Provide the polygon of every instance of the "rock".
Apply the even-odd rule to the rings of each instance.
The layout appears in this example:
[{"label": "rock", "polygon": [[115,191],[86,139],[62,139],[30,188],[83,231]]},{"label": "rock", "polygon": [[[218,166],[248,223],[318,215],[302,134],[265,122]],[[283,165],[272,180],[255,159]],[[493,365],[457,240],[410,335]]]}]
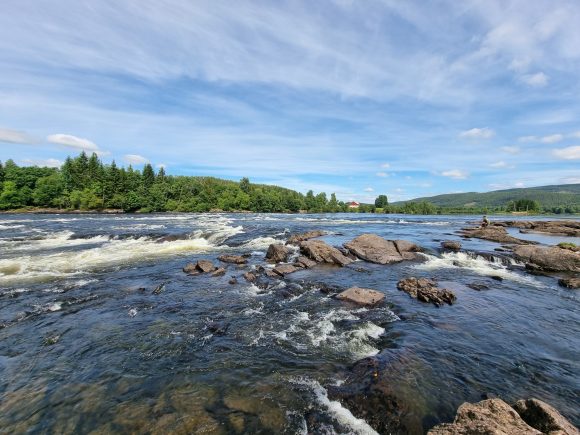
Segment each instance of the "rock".
[{"label": "rock", "polygon": [[215,268],[212,262],[207,260],[199,260],[196,264],[188,263],[183,269],[184,272],[190,275],[197,275],[201,273],[205,273],[213,271]]},{"label": "rock", "polygon": [[243,276],[246,281],[251,282],[255,282],[257,278],[257,277],[254,273],[250,272],[245,272]]},{"label": "rock", "polygon": [[435,281],[429,279],[423,278],[418,279],[414,277],[410,277],[399,281],[397,285],[397,289],[404,291],[410,295],[410,296],[423,302],[430,302],[439,307],[445,303],[451,305],[455,302],[456,298],[455,294],[449,290],[445,289],[438,289]]},{"label": "rock", "polygon": [[300,256],[296,261],[295,265],[298,267],[309,268],[310,268],[314,267],[317,263],[314,261],[304,256]]},{"label": "rock", "polygon": [[301,252],[311,259],[319,263],[328,263],[343,266],[350,264],[353,260],[346,257],[338,250],[322,241],[314,240],[316,241],[304,241],[300,243]]},{"label": "rock", "polygon": [[428,431],[428,435],[467,435],[471,434],[492,435],[530,435],[541,434],[541,432],[528,425],[518,414],[515,410],[506,403],[500,399],[495,398],[482,401],[476,404],[464,403],[458,408],[454,422],[450,424],[442,424],[435,427]]},{"label": "rock", "polygon": [[222,262],[228,263],[239,264],[246,264],[248,260],[244,256],[232,255],[225,254],[218,257],[218,260]]},{"label": "rock", "polygon": [[157,295],[161,293],[165,290],[165,283],[163,283],[159,285],[153,290],[152,294]]},{"label": "rock", "polygon": [[530,244],[537,244],[537,242],[522,240],[509,235],[504,227],[498,226],[487,226],[489,227],[466,228],[461,230],[461,234],[466,237],[477,238],[501,243],[518,244],[525,245]]},{"label": "rock", "polygon": [[290,253],[290,249],[285,246],[281,244],[271,244],[268,249],[266,256],[267,260],[273,263],[277,263],[286,262]]},{"label": "rock", "polygon": [[209,331],[216,335],[224,335],[227,331],[229,327],[228,323],[224,321],[210,321],[206,326]]},{"label": "rock", "polygon": [[488,287],[486,284],[474,282],[474,283],[467,284],[467,288],[468,287],[474,290],[480,291],[489,289],[489,285]]},{"label": "rock", "polygon": [[364,234],[357,237],[351,241],[344,244],[347,249],[359,258],[371,262],[381,264],[388,264],[416,258],[415,252],[419,251],[419,247],[413,243],[401,240],[394,241],[388,240],[374,234]]},{"label": "rock", "polygon": [[516,258],[526,263],[526,267],[543,271],[561,271],[580,272],[580,253],[569,250],[556,247],[526,246],[516,246],[513,251]]},{"label": "rock", "polygon": [[237,279],[234,277],[232,278],[227,282],[231,285],[234,285],[238,283]]},{"label": "rock", "polygon": [[277,275],[284,276],[297,271],[300,268],[293,266],[295,265],[287,264],[283,264],[276,266],[273,270],[273,272],[277,274]]},{"label": "rock", "polygon": [[563,278],[558,281],[558,282],[560,286],[572,289],[576,289],[580,288],[580,278]]},{"label": "rock", "polygon": [[226,271],[226,269],[222,267],[221,267],[217,269],[212,273],[213,278],[214,277],[219,277],[225,275]]},{"label": "rock", "polygon": [[286,243],[287,244],[299,244],[304,241],[314,238],[320,237],[326,234],[325,231],[319,230],[313,230],[315,231],[310,231],[305,233],[299,234],[294,235],[290,237]]},{"label": "rock", "polygon": [[267,269],[265,272],[265,275],[270,278],[280,278],[280,275],[279,275],[271,269]]},{"label": "rock", "polygon": [[576,221],[557,220],[555,221],[504,221],[494,222],[493,225],[508,227],[513,227],[520,228],[520,232],[525,233],[544,233],[561,236],[580,237],[580,222]]},{"label": "rock", "polygon": [[580,435],[580,431],[562,416],[558,411],[548,404],[532,397],[531,399],[517,401],[513,407],[523,420],[530,426],[546,434],[563,435]]},{"label": "rock", "polygon": [[[192,263],[188,263],[182,270],[187,274],[192,275],[197,275],[201,273],[197,268],[197,265]],[[143,290],[145,290],[144,287]]]},{"label": "rock", "polygon": [[384,294],[378,291],[370,289],[366,289],[357,287],[352,287],[340,293],[336,297],[337,299],[352,302],[361,305],[375,305],[384,300],[385,296]]},{"label": "rock", "polygon": [[442,248],[448,250],[458,252],[461,248],[461,243],[457,241],[451,241],[447,240],[442,242],[441,243]]}]

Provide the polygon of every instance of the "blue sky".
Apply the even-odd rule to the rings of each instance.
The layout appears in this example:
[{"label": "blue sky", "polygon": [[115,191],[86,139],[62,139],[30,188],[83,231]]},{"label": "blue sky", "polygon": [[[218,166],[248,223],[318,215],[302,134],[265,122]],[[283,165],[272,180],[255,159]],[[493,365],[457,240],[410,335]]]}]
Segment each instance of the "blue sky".
[{"label": "blue sky", "polygon": [[391,1],[311,1],[41,0],[4,0],[0,17],[0,160],[13,158],[17,163],[59,165],[68,154],[97,151],[105,162],[164,165],[170,174],[205,175],[272,183],[300,190],[336,192],[339,199],[369,201],[384,193],[393,201],[443,193],[580,182],[580,3],[576,0]]}]

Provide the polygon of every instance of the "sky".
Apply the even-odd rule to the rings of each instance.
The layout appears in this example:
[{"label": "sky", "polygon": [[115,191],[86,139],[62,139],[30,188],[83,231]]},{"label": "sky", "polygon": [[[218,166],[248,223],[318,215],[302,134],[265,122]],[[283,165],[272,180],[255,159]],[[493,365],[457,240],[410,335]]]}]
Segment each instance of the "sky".
[{"label": "sky", "polygon": [[336,193],[339,199],[369,202],[381,193],[396,201],[437,194],[580,182],[580,3],[576,0],[360,0],[309,1],[135,0],[3,0],[0,18],[0,160],[14,159],[18,164],[59,166],[68,155],[97,152],[105,162],[142,167],[147,161],[173,175],[208,175],[237,180],[246,175],[253,182],[276,184],[301,191]]}]

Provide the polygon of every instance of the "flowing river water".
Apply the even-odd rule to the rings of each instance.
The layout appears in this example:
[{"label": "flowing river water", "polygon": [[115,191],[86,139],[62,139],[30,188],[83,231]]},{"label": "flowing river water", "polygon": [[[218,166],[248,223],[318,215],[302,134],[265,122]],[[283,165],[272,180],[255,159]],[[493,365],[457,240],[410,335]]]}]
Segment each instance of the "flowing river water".
[{"label": "flowing river water", "polygon": [[[495,254],[499,244],[473,239],[462,241],[455,231],[475,222],[475,217],[366,215],[360,214],[315,215],[251,214],[157,214],[149,215],[0,215],[0,434],[31,433],[376,433],[382,426],[375,421],[392,419],[388,412],[365,419],[355,410],[366,405],[337,400],[330,392],[364,373],[356,363],[370,357],[388,367],[381,379],[404,406],[401,416],[409,433],[421,433],[441,421],[451,421],[459,404],[496,395],[509,402],[535,396],[553,405],[574,424],[580,425],[580,293],[559,287],[555,277],[528,274],[517,262],[466,253],[440,253],[440,240],[460,240],[465,251]],[[242,274],[263,262],[269,243],[284,242],[290,234],[317,229],[328,231],[322,240],[337,246],[363,233],[375,233],[386,238],[411,240],[427,250],[421,260],[383,266],[358,261],[345,268],[319,266],[294,273],[263,288],[244,281]],[[457,294],[456,304],[439,308],[413,299],[395,287],[398,280],[411,276],[434,278]],[[189,276],[180,270],[187,263],[202,259],[215,260],[222,253],[251,254],[247,268],[228,265],[225,277]],[[361,308],[335,299],[320,288],[345,289],[354,285],[384,291],[387,303],[374,308]],[[466,286],[474,282],[490,287],[478,292]],[[533,234],[542,244],[561,241]],[[236,275],[237,284],[227,282]]]}]

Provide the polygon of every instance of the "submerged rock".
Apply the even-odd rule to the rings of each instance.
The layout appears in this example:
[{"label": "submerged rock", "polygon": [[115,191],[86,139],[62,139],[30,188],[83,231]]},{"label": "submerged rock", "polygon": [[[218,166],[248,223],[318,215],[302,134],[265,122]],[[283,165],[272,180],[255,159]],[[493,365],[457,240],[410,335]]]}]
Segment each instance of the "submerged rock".
[{"label": "submerged rock", "polygon": [[572,289],[579,289],[580,287],[580,278],[563,278],[558,281],[558,282],[560,286]]},{"label": "submerged rock", "polygon": [[276,263],[286,262],[290,253],[290,249],[285,246],[281,244],[271,244],[268,249],[266,256],[266,259],[271,262]]},{"label": "submerged rock", "polygon": [[429,431],[427,435],[466,435],[470,434],[493,435],[533,435],[542,433],[527,424],[513,408],[500,399],[495,398],[482,401],[476,404],[464,403],[458,408],[454,422],[449,424],[443,424],[436,426]]},{"label": "submerged rock", "polygon": [[420,251],[419,247],[413,243],[402,240],[387,240],[375,234],[364,234],[344,244],[344,247],[361,259],[367,261],[380,264],[388,264],[417,258],[416,252]]},{"label": "submerged rock", "polygon": [[286,244],[298,244],[301,242],[315,238],[320,237],[326,234],[326,232],[321,230],[313,230],[315,231],[310,231],[305,233],[293,235],[289,238]]},{"label": "submerged rock", "polygon": [[236,264],[245,264],[249,261],[243,256],[225,254],[218,257],[218,260],[222,262]]},{"label": "submerged rock", "polygon": [[305,241],[300,243],[301,252],[311,259],[319,263],[328,263],[343,266],[347,265],[353,262],[353,260],[344,256],[339,250],[322,241],[314,240],[316,241]]},{"label": "submerged rock", "polygon": [[159,285],[153,290],[152,294],[157,295],[158,295],[164,291],[166,283],[163,283]]},{"label": "submerged rock", "polygon": [[425,278],[419,278],[411,277],[399,281],[397,285],[397,289],[404,291],[412,297],[423,302],[428,302],[432,303],[438,307],[446,303],[452,305],[456,300],[456,296],[452,291],[445,289],[439,289],[435,281]]},{"label": "submerged rock", "polygon": [[467,284],[467,288],[468,287],[474,290],[479,291],[484,290],[488,290],[489,288],[489,286],[483,283],[475,282]]},{"label": "submerged rock", "polygon": [[514,248],[514,255],[517,259],[525,262],[527,268],[544,271],[561,271],[580,272],[580,252],[576,252],[558,247],[524,246],[519,246]]},{"label": "submerged rock", "polygon": [[257,278],[257,275],[251,272],[245,272],[243,276],[246,281],[251,282],[255,282]]},{"label": "submerged rock", "polygon": [[442,242],[441,243],[442,248],[448,250],[458,252],[461,248],[461,243],[457,241],[451,241],[447,240]]},{"label": "submerged rock", "polygon": [[469,238],[476,238],[501,243],[528,245],[538,244],[537,242],[522,240],[509,235],[504,227],[498,226],[486,226],[488,227],[466,228],[461,230],[461,234]]},{"label": "submerged rock", "polygon": [[568,421],[554,408],[548,404],[535,398],[517,401],[513,408],[528,425],[546,434],[563,435],[580,435],[580,431]]},{"label": "submerged rock", "polygon": [[366,289],[357,287],[352,287],[340,293],[336,297],[337,299],[352,302],[361,305],[375,305],[384,300],[385,296],[384,294],[378,291],[370,289]]}]

